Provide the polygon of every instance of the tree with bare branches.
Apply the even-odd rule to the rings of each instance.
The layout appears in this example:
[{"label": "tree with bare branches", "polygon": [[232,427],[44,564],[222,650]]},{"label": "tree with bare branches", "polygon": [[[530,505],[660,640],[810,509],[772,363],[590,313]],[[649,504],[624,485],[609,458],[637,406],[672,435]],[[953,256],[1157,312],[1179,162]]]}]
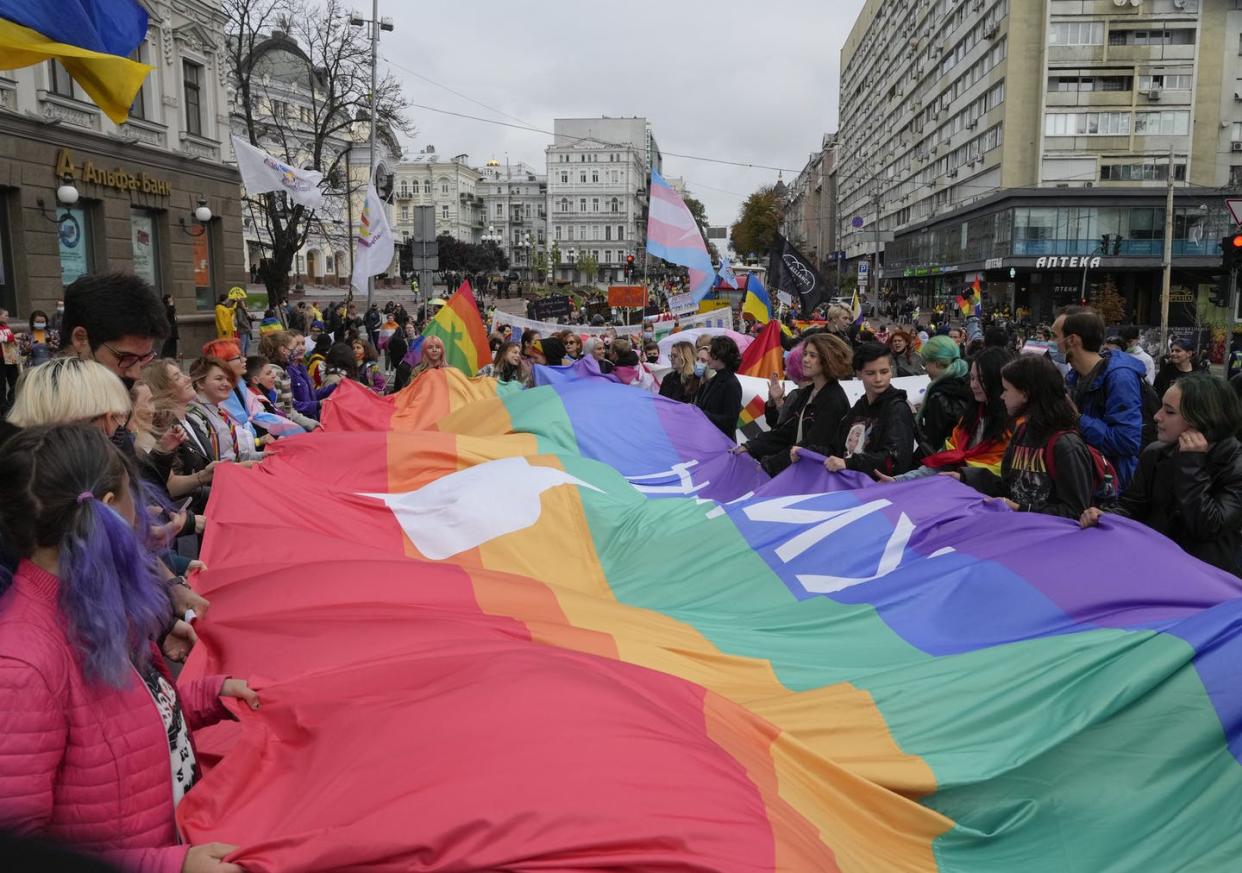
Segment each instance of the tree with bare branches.
[{"label": "tree with bare branches", "polygon": [[[233,133],[290,165],[324,173],[325,208],[313,211],[288,201],[282,191],[246,196],[242,209],[269,247],[258,272],[273,304],[286,300],[295,257],[312,237],[327,243],[333,252],[352,249],[351,199],[367,183],[351,179],[350,158],[355,148],[367,154],[371,105],[370,45],[365,30],[350,27],[348,11],[340,0],[221,0],[228,20],[226,38]],[[400,155],[397,133],[413,134],[405,113],[409,109],[396,79],[385,75],[376,88],[379,135],[391,152]]]}]

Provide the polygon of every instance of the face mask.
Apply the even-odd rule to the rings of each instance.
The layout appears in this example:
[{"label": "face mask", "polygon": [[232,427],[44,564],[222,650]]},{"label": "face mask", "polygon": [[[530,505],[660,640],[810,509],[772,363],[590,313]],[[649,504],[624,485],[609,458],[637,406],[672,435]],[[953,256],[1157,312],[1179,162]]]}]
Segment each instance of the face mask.
[{"label": "face mask", "polygon": [[696,361],[694,368],[694,375],[701,378],[706,371],[706,364],[701,361]]},{"label": "face mask", "polygon": [[659,358],[659,352],[648,352],[646,358],[649,363],[654,363],[658,362]]},{"label": "face mask", "polygon": [[46,322],[43,321],[33,322],[34,329],[41,330],[46,328]]},{"label": "face mask", "polygon": [[642,335],[643,335],[644,339],[649,339],[653,337],[653,331],[644,331]]},{"label": "face mask", "polygon": [[64,306],[60,304],[58,304],[56,308],[57,313],[63,312],[64,308]]}]

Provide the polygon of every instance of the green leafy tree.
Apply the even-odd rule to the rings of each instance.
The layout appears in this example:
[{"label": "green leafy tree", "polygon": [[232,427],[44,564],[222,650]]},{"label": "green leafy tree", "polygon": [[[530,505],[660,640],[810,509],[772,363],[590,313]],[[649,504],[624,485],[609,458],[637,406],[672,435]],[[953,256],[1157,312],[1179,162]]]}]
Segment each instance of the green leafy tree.
[{"label": "green leafy tree", "polygon": [[595,281],[598,273],[599,264],[597,258],[590,254],[583,254],[577,261],[577,268],[581,273],[585,282],[591,283]]},{"label": "green leafy tree", "polygon": [[1110,274],[1105,276],[1104,281],[1094,286],[1091,296],[1091,305],[1104,320],[1107,325],[1117,325],[1125,322],[1126,302],[1123,296],[1118,291],[1114,277]]},{"label": "green leafy tree", "polygon": [[730,234],[735,251],[753,253],[765,261],[769,254],[781,221],[781,206],[780,199],[771,186],[765,186],[750,195],[742,205],[738,219],[731,227]]},{"label": "green leafy tree", "polygon": [[541,281],[546,277],[549,262],[547,254],[542,251],[538,251],[532,256],[531,263],[533,274],[532,278]]}]

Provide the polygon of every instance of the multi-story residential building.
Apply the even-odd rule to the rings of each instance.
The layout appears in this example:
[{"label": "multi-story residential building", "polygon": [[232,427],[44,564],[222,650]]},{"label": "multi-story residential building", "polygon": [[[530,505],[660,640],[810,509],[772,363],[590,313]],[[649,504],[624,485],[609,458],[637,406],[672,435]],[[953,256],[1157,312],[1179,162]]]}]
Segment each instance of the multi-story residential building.
[{"label": "multi-story residential building", "polygon": [[1217,278],[1220,236],[1230,227],[1216,191],[1242,179],[1242,109],[1242,66],[1237,52],[1242,15],[1236,4],[1206,0],[1074,0],[923,0],[913,3],[869,0],[842,50],[840,145],[849,162],[838,171],[840,246],[855,260],[883,247],[882,282],[928,300],[950,296],[980,276],[993,296],[1047,317],[1055,306],[1081,299],[1093,284],[1111,276],[1139,321],[1157,321],[1169,153],[1177,196],[1173,222],[1174,283],[1194,299]]},{"label": "multi-story residential building", "polygon": [[[0,73],[0,295],[0,303],[21,323],[32,309],[51,311],[66,285],[85,273],[119,270],[135,272],[175,299],[184,343],[189,349],[214,330],[212,309],[219,294],[244,280],[238,173],[223,162],[222,148],[229,131],[225,59],[217,44],[225,22],[218,4],[189,0],[176,4],[150,4],[148,35],[135,56],[153,66],[123,123],[114,125],[55,61]],[[57,189],[68,184],[77,194],[76,203],[58,203]],[[201,223],[194,215],[200,204],[210,210],[211,219]]]},{"label": "multi-story residential building", "polygon": [[448,159],[442,159],[431,145],[422,151],[405,157],[396,167],[393,196],[395,207],[394,233],[399,240],[413,237],[415,206],[434,206],[437,236],[447,234],[462,242],[481,243],[484,231],[483,202],[478,189],[482,172],[469,166],[468,155],[460,154]]},{"label": "multi-story residential building", "polygon": [[[259,132],[257,145],[274,156],[301,166],[311,166],[317,144],[322,168],[330,171],[323,203],[291,265],[290,274],[295,281],[313,284],[346,285],[351,278],[353,242],[366,193],[370,165],[370,126],[366,116],[355,119],[346,116],[329,119],[316,116],[324,111],[322,91],[325,84],[304,50],[290,34],[278,29],[256,45],[246,63],[250,71],[251,115]],[[271,243],[261,210],[244,208],[242,217],[248,270],[264,258]],[[390,128],[381,125],[377,139],[377,178],[387,177],[400,154],[400,146]],[[246,113],[234,102],[231,122],[233,134],[248,141]]]},{"label": "multi-story residential building", "polygon": [[491,160],[478,172],[482,175],[476,189],[483,202],[483,215],[487,225],[485,238],[495,240],[509,260],[511,270],[526,280],[544,279],[533,275],[532,262],[534,254],[546,247],[547,225],[547,177],[530,165]]},{"label": "multi-story residential building", "polygon": [[637,267],[644,263],[648,194],[651,170],[662,171],[662,156],[646,118],[555,119],[553,144],[547,148],[548,250],[555,280],[572,281],[579,276],[575,263],[588,253],[600,267],[595,276],[581,277],[593,281],[619,281],[623,276],[627,256],[633,256]]}]

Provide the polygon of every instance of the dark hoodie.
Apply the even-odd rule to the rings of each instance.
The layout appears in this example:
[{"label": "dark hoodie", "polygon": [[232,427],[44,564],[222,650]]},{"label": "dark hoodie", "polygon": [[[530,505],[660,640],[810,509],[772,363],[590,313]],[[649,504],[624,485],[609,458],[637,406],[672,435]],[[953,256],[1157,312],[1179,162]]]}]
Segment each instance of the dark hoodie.
[{"label": "dark hoodie", "polygon": [[988,496],[1005,497],[1019,504],[1019,511],[1037,512],[1077,520],[1090,505],[1094,488],[1092,459],[1085,442],[1077,432],[1063,433],[1052,446],[1055,477],[1049,472],[1046,455],[1048,439],[1036,439],[1023,424],[1018,426],[1002,460],[1000,477],[983,467],[967,467],[960,470],[962,481]]},{"label": "dark hoodie", "polygon": [[920,456],[935,454],[943,449],[946,441],[961,417],[976,404],[969,383],[969,377],[945,376],[930,384],[916,423],[916,430]]},{"label": "dark hoodie", "polygon": [[908,405],[906,391],[891,387],[870,403],[864,394],[841,420],[838,442],[848,469],[869,474],[877,470],[891,476],[909,471],[914,465],[915,432],[913,415]]}]

